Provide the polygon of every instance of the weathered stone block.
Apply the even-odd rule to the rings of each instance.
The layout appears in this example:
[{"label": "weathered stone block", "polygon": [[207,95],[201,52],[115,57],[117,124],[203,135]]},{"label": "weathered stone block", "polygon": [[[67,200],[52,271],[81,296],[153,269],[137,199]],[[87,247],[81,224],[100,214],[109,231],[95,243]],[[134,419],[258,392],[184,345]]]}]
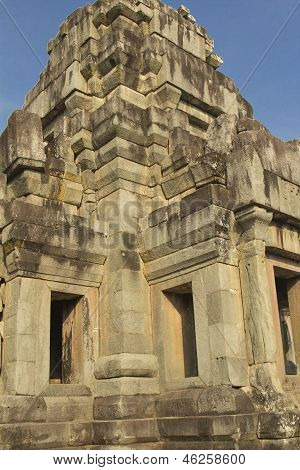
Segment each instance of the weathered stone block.
[{"label": "weathered stone block", "polygon": [[95,387],[94,395],[97,397],[118,396],[122,395],[126,396],[139,395],[150,395],[159,393],[159,383],[158,379],[152,378],[147,378],[128,377],[124,378],[108,379],[96,382]]},{"label": "weathered stone block", "polygon": [[41,119],[38,115],[19,110],[13,113],[9,119],[7,128],[2,135],[0,141],[0,145],[2,157],[1,165],[3,173],[7,173],[9,178],[20,171],[25,168],[30,168],[39,169],[43,168],[46,157],[43,145],[43,139]]},{"label": "weathered stone block", "polygon": [[262,439],[284,439],[298,437],[300,436],[300,418],[299,413],[293,412],[287,412],[283,413],[265,413],[259,415],[258,430],[258,437]]},{"label": "weathered stone block", "polygon": [[94,405],[94,420],[105,420],[126,419],[151,418],[155,416],[155,403],[154,398],[148,395],[137,395],[133,396],[120,396],[95,398]]},{"label": "weathered stone block", "polygon": [[47,397],[73,397],[90,396],[91,392],[87,386],[78,384],[51,384],[46,387],[47,388],[43,391],[42,396]]},{"label": "weathered stone block", "polygon": [[42,398],[35,397],[17,396],[0,396],[0,423],[3,424],[15,423],[28,422],[42,422],[46,421],[47,411],[45,400]]},{"label": "weathered stone block", "polygon": [[[49,63],[25,101],[25,111],[15,111],[0,139],[0,285],[0,423],[0,448],[74,448],[213,449],[299,448],[299,429],[297,376],[285,376],[279,311],[289,305],[296,357],[300,357],[297,330],[299,238],[300,140],[285,142],[272,136],[266,128],[252,118],[252,108],[239,93],[232,80],[215,70],[223,61],[214,51],[214,42],[183,5],[176,11],[157,0],[99,0],[71,13],[49,45]],[[49,374],[49,364],[56,353],[63,370]],[[285,283],[284,294],[277,286]]]},{"label": "weathered stone block", "polygon": [[188,417],[183,418],[158,418],[158,425],[160,436],[165,439],[175,440],[176,438],[181,441],[182,440],[204,440],[202,439],[208,440],[212,433],[212,422],[210,418],[206,417],[199,418],[199,417]]},{"label": "weathered stone block", "polygon": [[0,446],[9,449],[48,449],[66,446],[69,444],[69,427],[68,423],[43,423],[32,425],[33,424],[23,423],[25,424],[6,425],[0,426]]},{"label": "weathered stone block", "polygon": [[95,153],[93,150],[87,149],[83,149],[76,157],[76,164],[80,167],[82,171],[89,170],[95,170],[96,168],[95,157]]},{"label": "weathered stone block", "polygon": [[99,422],[95,422],[93,426],[94,430],[94,444],[107,444],[122,445],[129,444],[133,445],[140,442],[142,443],[159,441],[159,435],[156,420],[144,419],[143,420],[113,421]]},{"label": "weathered stone block", "polygon": [[44,401],[46,405],[46,418],[47,422],[90,421],[93,419],[93,397],[83,396],[45,396]]},{"label": "weathered stone block", "polygon": [[94,437],[94,422],[73,422],[69,424],[69,433],[68,440],[66,444],[71,447],[82,446],[90,446],[93,441]]},{"label": "weathered stone block", "polygon": [[95,376],[97,379],[121,377],[156,377],[158,373],[158,365],[156,357],[154,356],[139,354],[128,354],[124,353],[119,355],[103,357],[98,360],[95,365]]},{"label": "weathered stone block", "polygon": [[86,149],[93,150],[92,138],[91,133],[87,130],[83,129],[80,131],[72,137],[72,149],[76,155]]}]

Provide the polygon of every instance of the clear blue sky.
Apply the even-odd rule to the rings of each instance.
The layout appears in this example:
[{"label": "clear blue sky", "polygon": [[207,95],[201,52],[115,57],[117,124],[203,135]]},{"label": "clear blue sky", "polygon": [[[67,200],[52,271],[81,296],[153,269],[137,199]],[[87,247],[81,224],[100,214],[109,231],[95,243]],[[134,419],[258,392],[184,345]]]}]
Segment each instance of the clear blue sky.
[{"label": "clear blue sky", "polygon": [[[300,138],[300,82],[299,78],[300,66],[300,5],[244,89],[243,86],[266,50],[270,45],[297,4],[300,0],[183,0],[167,0],[168,5],[177,8],[181,2],[189,7],[199,24],[205,27],[215,40],[215,51],[224,57],[224,65],[220,70],[231,77],[254,107],[255,117],[261,121],[276,135],[285,140]],[[48,40],[56,35],[59,25],[69,13],[85,4],[85,0],[0,0],[0,130],[4,129],[8,117],[13,110],[22,106],[25,95],[37,81],[42,67],[40,62],[47,64],[47,55],[46,48]],[[4,4],[36,53],[35,55],[3,8]]]}]

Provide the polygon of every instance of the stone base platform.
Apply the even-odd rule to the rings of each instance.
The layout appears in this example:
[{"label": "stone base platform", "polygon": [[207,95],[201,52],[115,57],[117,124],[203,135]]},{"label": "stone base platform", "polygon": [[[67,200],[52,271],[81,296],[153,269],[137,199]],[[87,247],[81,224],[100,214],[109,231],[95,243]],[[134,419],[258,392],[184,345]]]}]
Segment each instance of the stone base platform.
[{"label": "stone base platform", "polygon": [[258,410],[258,400],[244,391],[225,387],[213,387],[209,389],[171,392],[156,396],[141,395],[126,397],[95,398],[91,396],[69,397],[38,397],[7,396],[0,398],[0,449],[95,449],[197,450],[300,449],[300,412],[296,409],[266,411]]},{"label": "stone base platform", "polygon": [[[118,422],[102,422],[98,421],[58,423],[29,423],[6,425],[0,424],[0,449],[4,450],[15,449],[70,449],[77,450],[92,449],[139,450],[235,450],[258,449],[280,449],[293,450],[300,449],[300,439],[299,432],[286,433],[281,429],[277,428],[269,431],[269,438],[262,438],[257,426],[264,421],[264,416],[248,415],[229,416],[213,417],[194,417],[186,420],[178,419],[168,419],[155,421],[141,420]],[[291,417],[283,413],[272,418],[278,421],[286,421]],[[244,427],[236,429],[236,423],[243,423]],[[287,434],[294,434],[293,438]],[[237,434],[234,430],[239,429]],[[162,431],[161,436],[158,430]]]}]

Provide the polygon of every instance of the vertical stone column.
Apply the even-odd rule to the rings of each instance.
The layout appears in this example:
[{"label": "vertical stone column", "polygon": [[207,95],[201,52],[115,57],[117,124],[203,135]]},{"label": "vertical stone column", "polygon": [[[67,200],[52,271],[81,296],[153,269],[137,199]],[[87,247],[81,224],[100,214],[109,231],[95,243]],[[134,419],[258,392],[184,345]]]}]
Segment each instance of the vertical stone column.
[{"label": "vertical stone column", "polygon": [[142,199],[135,194],[124,190],[117,190],[112,196],[101,202],[99,211],[100,215],[105,211],[107,220],[110,220],[109,251],[104,273],[104,279],[100,291],[100,357],[95,366],[95,377],[100,380],[96,385],[96,396],[121,395],[134,395],[138,393],[156,393],[158,388],[158,364],[153,352],[150,301],[150,289],[143,273],[143,264],[138,251],[136,242],[137,232],[137,223],[142,210]]},{"label": "vertical stone column", "polygon": [[246,356],[242,302],[238,267],[217,263],[201,269],[193,280],[193,290],[198,361],[199,376],[206,385],[220,385],[227,384],[235,386],[248,386],[248,367]]},{"label": "vertical stone column", "polygon": [[45,312],[49,311],[49,322],[50,320],[50,291],[44,281],[17,277],[6,284],[6,300],[4,324],[4,374],[5,390],[7,394],[18,395],[33,395],[37,394],[37,385],[36,381],[47,381],[42,385],[46,386],[49,380],[49,361],[41,362],[42,355],[40,351],[47,350],[47,345],[43,341],[42,331],[46,331],[49,335],[48,326],[44,322],[42,328],[38,328],[38,316]]},{"label": "vertical stone column", "polygon": [[240,255],[240,271],[246,330],[248,363],[251,367],[250,374],[250,379],[252,384],[262,383],[269,384],[274,388],[279,388],[276,366],[276,341],[272,313],[272,305],[266,265],[265,244],[268,226],[272,220],[273,214],[260,207],[253,206],[242,210],[237,214],[236,218],[243,232],[241,238],[241,242],[238,247]]},{"label": "vertical stone column", "polygon": [[4,312],[5,292],[5,284],[3,283],[4,284],[0,284],[0,396],[3,390],[3,376],[2,372],[3,360],[3,346],[4,326],[3,316]]},{"label": "vertical stone column", "polygon": [[296,358],[298,369],[298,373],[300,373],[300,278],[290,280],[288,288],[288,295],[290,308],[293,336],[294,344],[295,348]]}]

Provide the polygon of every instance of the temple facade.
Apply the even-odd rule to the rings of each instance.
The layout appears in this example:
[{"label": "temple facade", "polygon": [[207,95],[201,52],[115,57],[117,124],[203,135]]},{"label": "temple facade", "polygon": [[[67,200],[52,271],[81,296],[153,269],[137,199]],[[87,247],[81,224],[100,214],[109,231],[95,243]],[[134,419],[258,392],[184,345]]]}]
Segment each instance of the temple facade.
[{"label": "temple facade", "polygon": [[99,449],[300,449],[300,255],[299,231],[300,139],[284,143],[253,117],[251,105],[243,98],[231,79],[216,70],[224,62],[214,51],[214,42],[183,5],[177,11],[156,0],[99,0],[71,13],[48,46],[49,62],[32,91],[27,95],[23,109],[13,112],[0,139],[0,449],[94,448]]}]

